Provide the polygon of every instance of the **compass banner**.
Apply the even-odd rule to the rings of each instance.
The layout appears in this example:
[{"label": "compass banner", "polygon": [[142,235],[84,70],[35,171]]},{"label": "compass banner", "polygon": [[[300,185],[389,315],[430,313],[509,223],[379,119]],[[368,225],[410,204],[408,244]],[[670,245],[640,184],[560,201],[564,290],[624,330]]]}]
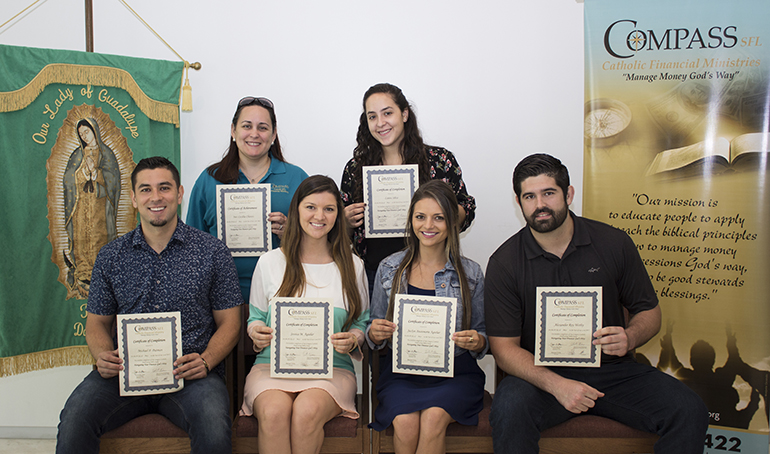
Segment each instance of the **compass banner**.
[{"label": "compass banner", "polygon": [[768,377],[770,365],[770,184],[767,173],[770,154],[770,37],[766,18],[770,16],[770,3],[765,0],[716,1],[626,0],[585,0],[585,41],[586,63],[584,174],[584,214],[625,230],[637,245],[655,287],[663,313],[662,332],[637,351],[638,358],[682,380],[702,397],[709,410],[711,426],[703,452],[737,451],[748,453],[768,451]]},{"label": "compass banner", "polygon": [[97,253],[104,244],[136,227],[137,219],[130,197],[130,174],[138,161],[145,157],[162,155],[178,165],[180,160],[179,121],[179,100],[183,63],[88,53],[0,45],[0,214],[0,229],[3,233],[0,254],[0,376],[66,365],[92,364],[92,359],[85,344],[85,304],[88,296],[91,270]]}]

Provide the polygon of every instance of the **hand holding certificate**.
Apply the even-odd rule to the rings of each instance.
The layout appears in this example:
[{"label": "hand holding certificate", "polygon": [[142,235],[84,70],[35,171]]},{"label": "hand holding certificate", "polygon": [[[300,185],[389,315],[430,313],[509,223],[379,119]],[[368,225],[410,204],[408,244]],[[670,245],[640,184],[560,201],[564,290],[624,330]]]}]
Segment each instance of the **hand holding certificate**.
[{"label": "hand holding certificate", "polygon": [[271,204],[271,184],[238,184],[236,185],[217,185],[216,207],[218,238],[225,242],[234,257],[260,256],[272,249],[272,237],[268,217]]},{"label": "hand holding certificate", "polygon": [[454,343],[451,338],[456,325],[457,309],[457,298],[450,298],[397,294],[395,298],[394,322],[398,327],[392,338],[393,358],[393,372],[417,375],[452,377],[454,370]]},{"label": "hand holding certificate", "polygon": [[181,316],[179,311],[175,312],[117,315],[118,335],[118,355],[124,362],[124,369],[118,373],[121,396],[161,394],[178,391],[184,387],[184,379],[174,379],[173,373],[175,361],[182,356],[181,327]]},{"label": "hand holding certificate", "polygon": [[602,314],[602,287],[537,287],[535,353],[535,365],[601,367],[601,346],[592,344],[594,332],[601,328]]},{"label": "hand holding certificate", "polygon": [[363,166],[363,189],[365,205],[364,223],[365,227],[365,236],[369,238],[403,237],[409,206],[413,195],[419,184],[417,164],[390,166]]},{"label": "hand holding certificate", "polygon": [[333,305],[330,299],[310,299],[279,297],[272,299],[270,307],[270,318],[274,333],[271,343],[270,368],[272,378],[333,378],[333,347],[330,337],[333,332]]}]

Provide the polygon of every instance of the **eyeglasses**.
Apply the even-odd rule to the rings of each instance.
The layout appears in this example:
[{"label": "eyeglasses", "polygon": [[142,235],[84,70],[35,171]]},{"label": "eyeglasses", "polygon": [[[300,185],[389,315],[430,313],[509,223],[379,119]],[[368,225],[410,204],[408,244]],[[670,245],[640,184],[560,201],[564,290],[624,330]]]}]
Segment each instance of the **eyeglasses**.
[{"label": "eyeglasses", "polygon": [[256,103],[263,107],[274,109],[274,105],[272,101],[267,98],[261,97],[255,97],[249,96],[241,99],[238,103],[238,107],[242,107]]}]

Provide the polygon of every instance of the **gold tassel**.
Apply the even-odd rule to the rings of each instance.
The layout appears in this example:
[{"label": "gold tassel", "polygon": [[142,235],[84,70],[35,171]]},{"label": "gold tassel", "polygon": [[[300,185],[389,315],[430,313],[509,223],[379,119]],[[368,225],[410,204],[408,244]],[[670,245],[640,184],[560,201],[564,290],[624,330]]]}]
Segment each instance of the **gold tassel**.
[{"label": "gold tassel", "polygon": [[184,84],[182,88],[182,95],[181,110],[186,112],[190,112],[193,110],[192,105],[192,89],[189,82],[188,71],[190,66],[189,62],[185,61],[184,69],[185,73],[185,79]]}]

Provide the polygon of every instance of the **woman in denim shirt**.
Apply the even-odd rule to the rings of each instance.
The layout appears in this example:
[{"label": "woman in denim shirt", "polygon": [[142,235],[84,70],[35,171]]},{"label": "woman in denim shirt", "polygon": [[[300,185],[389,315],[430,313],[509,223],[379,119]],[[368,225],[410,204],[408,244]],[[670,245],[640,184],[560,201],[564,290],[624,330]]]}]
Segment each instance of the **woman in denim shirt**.
[{"label": "woman in denim shirt", "polygon": [[366,339],[371,348],[377,350],[387,348],[397,328],[393,321],[395,293],[427,296],[454,297],[458,299],[457,323],[452,338],[455,344],[454,373],[453,378],[392,373],[392,353],[389,347],[380,359],[380,375],[376,390],[379,401],[371,427],[380,432],[393,423],[395,453],[445,453],[445,429],[453,420],[466,425],[478,425],[478,413],[482,410],[485,375],[476,362],[488,351],[488,341],[485,331],[483,305],[483,272],[478,264],[460,255],[458,202],[450,186],[441,180],[432,180],[420,186],[413,196],[407,218],[407,248],[388,257],[380,263],[375,279]]}]

